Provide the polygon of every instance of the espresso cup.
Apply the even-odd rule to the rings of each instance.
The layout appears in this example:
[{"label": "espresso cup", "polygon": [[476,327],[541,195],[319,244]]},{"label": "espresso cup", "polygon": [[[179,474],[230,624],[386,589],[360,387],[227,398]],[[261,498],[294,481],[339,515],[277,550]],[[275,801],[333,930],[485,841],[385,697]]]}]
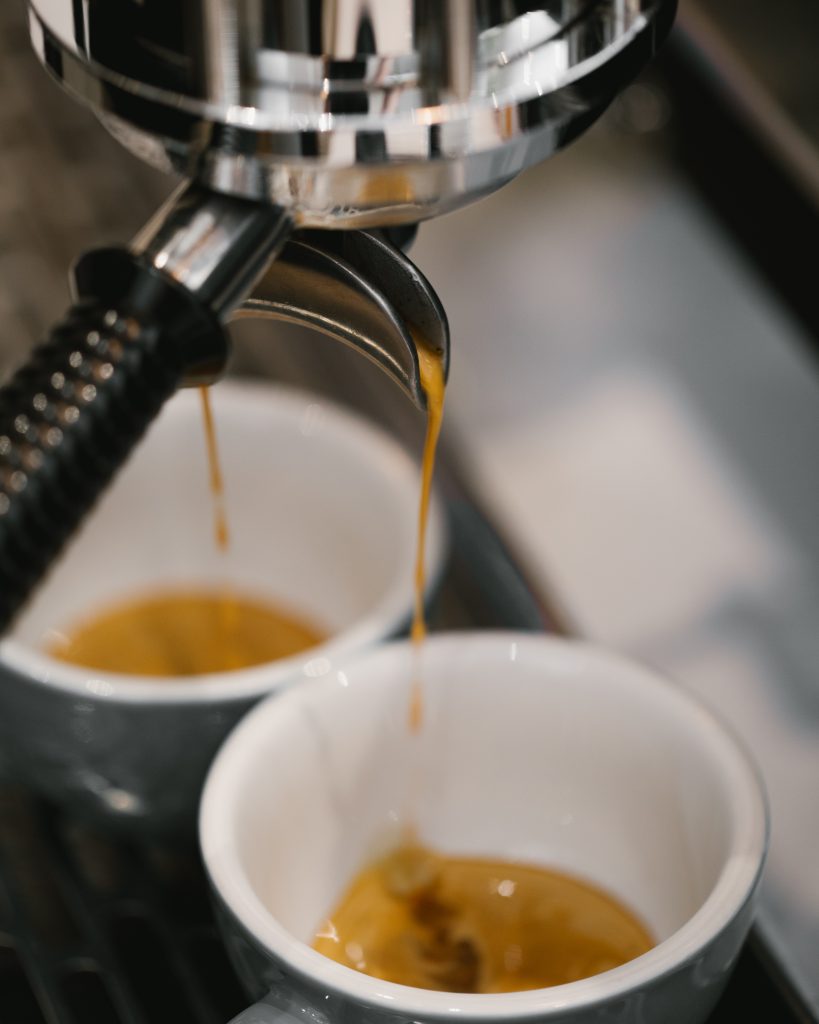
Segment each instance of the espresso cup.
[{"label": "espresso cup", "polygon": [[[222,383],[213,389],[212,398],[231,538],[226,556],[216,546],[200,395],[188,391],[173,398],[133,457],[0,647],[0,772],[29,785],[81,815],[125,828],[162,832],[187,829],[194,837],[196,808],[207,767],[227,732],[259,697],[322,674],[341,657],[395,634],[410,619],[420,480],[418,466],[404,450],[373,425],[314,395],[265,384]],[[128,597],[179,587],[217,587],[227,582],[238,591],[289,609],[326,631],[329,640],[302,653],[253,668],[181,678],[148,678],[87,669],[56,660],[46,653],[51,635]],[[442,511],[435,504],[429,534],[429,585],[440,572],[445,544]]]},{"label": "espresso cup", "polygon": [[[200,813],[200,842],[229,954],[256,1005],[235,1019],[246,1024],[359,1022],[508,1021],[640,1024],[697,1024],[705,1019],[721,993],[748,930],[767,841],[766,803],[759,777],[738,743],[704,708],[655,673],[592,647],[538,635],[501,633],[436,635],[425,645],[419,665],[408,642],[385,645],[316,681],[257,707],[230,736],[209,772]],[[443,853],[517,861],[557,868],[605,889],[640,917],[656,938],[657,946],[623,966],[570,984],[507,994],[462,994],[423,990],[381,981],[325,958],[310,947],[311,939],[356,873],[398,840],[409,823],[422,843]],[[423,680],[423,728],[415,735],[408,728],[409,691],[415,678]]]}]

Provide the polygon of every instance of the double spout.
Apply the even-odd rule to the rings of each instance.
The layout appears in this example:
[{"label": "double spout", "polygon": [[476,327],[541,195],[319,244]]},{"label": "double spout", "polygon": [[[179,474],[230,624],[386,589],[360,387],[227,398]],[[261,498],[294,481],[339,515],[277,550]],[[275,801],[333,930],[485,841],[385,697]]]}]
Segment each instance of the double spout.
[{"label": "double spout", "polygon": [[449,339],[446,317],[435,292],[410,260],[380,232],[294,231],[291,217],[279,208],[212,192],[194,183],[181,189],[126,249],[99,250],[85,255],[74,269],[75,304],[30,359],[0,391],[0,632],[5,628],[166,401],[181,384],[209,384],[223,372],[229,349],[224,325],[233,318],[262,317],[306,324],[358,350],[386,371],[422,410],[427,405],[420,379],[418,343],[439,352],[448,369]]},{"label": "double spout", "polygon": [[237,309],[232,319],[267,318],[293,322],[311,327],[357,350],[385,371],[400,386],[420,409],[426,408],[426,399],[419,376],[418,341],[441,354],[446,375],[449,361],[449,331],[445,313],[435,292],[414,264],[379,232],[310,230],[294,234],[256,283],[251,294]]},{"label": "double spout", "polygon": [[[267,318],[306,325],[358,350],[392,377],[420,409],[427,407],[420,380],[417,341],[442,354],[446,374],[449,357],[449,332],[445,311],[430,284],[402,251],[390,242],[386,231],[294,230],[289,217],[280,209],[212,192],[194,184],[186,187],[171,198],[133,242],[132,251],[204,302],[221,319]],[[414,236],[414,231],[403,231],[404,238]]]}]

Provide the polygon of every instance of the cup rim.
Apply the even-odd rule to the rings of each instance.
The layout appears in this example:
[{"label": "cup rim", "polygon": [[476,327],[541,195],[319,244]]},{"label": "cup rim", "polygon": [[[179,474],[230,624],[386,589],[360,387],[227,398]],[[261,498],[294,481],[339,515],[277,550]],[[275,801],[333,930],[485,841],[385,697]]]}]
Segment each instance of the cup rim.
[{"label": "cup rim", "polygon": [[[488,652],[505,650],[512,661],[530,656],[563,668],[602,665],[634,686],[657,688],[692,721],[730,768],[732,784],[743,799],[730,853],[714,888],[697,911],[682,927],[642,956],[606,973],[559,986],[504,994],[466,994],[429,991],[378,980],[329,959],[293,937],[264,906],[238,864],[238,848],[230,831],[231,798],[245,759],[269,727],[268,722],[301,698],[305,690],[293,691],[258,705],[230,734],[210,768],[200,804],[199,839],[207,874],[218,899],[261,947],[314,988],[318,986],[359,1004],[415,1019],[466,1018],[472,1020],[520,1020],[552,1013],[577,1011],[626,994],[659,979],[691,960],[732,922],[752,896],[763,868],[769,837],[769,814],[767,797],[759,771],[740,740],[705,705],[658,672],[592,644],[542,634],[506,632],[447,632],[429,637],[426,658],[465,644]],[[349,671],[366,664],[384,669],[394,657],[403,657],[411,641],[399,640],[360,654],[354,661],[310,686],[350,686]]]},{"label": "cup rim", "polygon": [[[409,619],[411,612],[408,589],[415,549],[408,548],[407,557],[376,606],[356,623],[306,651],[257,666],[226,672],[193,675],[180,679],[100,671],[59,661],[11,636],[0,641],[0,667],[6,667],[40,685],[85,696],[101,697],[115,702],[142,704],[170,704],[218,701],[245,701],[299,680],[316,678],[332,670],[338,660],[396,633]],[[408,450],[376,424],[320,394],[274,382],[228,379],[219,383],[219,403],[268,408],[274,402],[277,410],[295,418],[302,414],[306,403],[319,403],[331,422],[325,429],[335,434],[342,432],[378,469],[379,475],[395,489],[404,490],[413,510],[420,485],[420,470]],[[443,571],[448,545],[446,518],[440,497],[433,488],[428,519],[426,597],[436,589]]]}]

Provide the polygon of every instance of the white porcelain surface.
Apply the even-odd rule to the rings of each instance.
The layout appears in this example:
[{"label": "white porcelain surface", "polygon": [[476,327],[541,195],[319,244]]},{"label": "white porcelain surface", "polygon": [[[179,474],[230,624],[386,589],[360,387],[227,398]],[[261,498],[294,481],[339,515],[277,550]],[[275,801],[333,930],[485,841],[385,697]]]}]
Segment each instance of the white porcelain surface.
[{"label": "white porcelain surface", "polygon": [[[257,999],[272,987],[260,1019],[285,1020],[305,1005],[331,1020],[412,1019],[603,1021],[695,1024],[705,1019],[721,990],[748,928],[767,838],[766,804],[758,777],[743,752],[708,712],[654,673],[588,646],[527,634],[453,634],[433,637],[422,655],[426,725],[416,738],[407,729],[408,691],[415,667],[408,643],[387,645],[316,681],[260,706],[232,733],[213,765],[202,800],[200,834],[206,865],[220,902],[226,937],[241,976]],[[603,885],[637,911],[660,941],[651,952],[615,970],[571,985],[507,995],[460,995],[422,991],[379,981],[325,959],[306,944],[357,868],[397,837],[406,821],[414,820],[421,840],[449,852],[528,860],[562,868]]]},{"label": "white porcelain surface", "polygon": [[[193,815],[207,764],[227,731],[261,695],[328,670],[338,657],[394,634],[409,618],[420,472],[412,459],[382,432],[335,406],[306,393],[264,385],[224,383],[213,389],[214,416],[225,477],[231,544],[227,557],[216,550],[199,395],[188,391],[173,398],[146,439],[0,648],[0,767],[12,775],[79,809],[159,827]],[[52,633],[116,599],[166,586],[224,582],[283,604],[330,631],[329,641],[301,655],[244,671],[163,681],[93,671],[62,664],[42,652]],[[433,580],[440,571],[444,545],[442,513],[436,506],[431,525],[429,563]]]}]

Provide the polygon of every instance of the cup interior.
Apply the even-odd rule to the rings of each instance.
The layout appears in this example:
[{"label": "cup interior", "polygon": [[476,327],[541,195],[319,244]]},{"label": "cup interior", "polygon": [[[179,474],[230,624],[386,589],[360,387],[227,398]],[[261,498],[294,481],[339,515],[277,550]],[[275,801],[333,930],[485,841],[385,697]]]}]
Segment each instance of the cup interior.
[{"label": "cup interior", "polygon": [[[705,710],[650,672],[595,649],[543,637],[457,634],[431,639],[418,666],[409,645],[391,645],[318,682],[257,709],[229,739],[212,770],[202,805],[201,832],[207,867],[221,896],[268,948],[300,970],[343,987],[352,973],[305,947],[354,874],[413,824],[421,841],[448,853],[505,858],[557,868],[600,885],[625,903],[649,927],[660,946],[610,976],[658,956],[684,958],[733,917],[754,886],[765,848],[766,811],[757,777],[741,750]],[[416,671],[424,683],[424,727],[416,737],[408,729],[409,688]],[[351,988],[373,995],[386,984],[358,975]]]},{"label": "cup interior", "polygon": [[[53,634],[120,600],[173,587],[218,586],[228,580],[239,591],[270,601],[300,615],[334,637],[354,631],[358,643],[382,637],[397,629],[409,614],[419,481],[416,464],[402,449],[374,427],[318,397],[274,386],[228,382],[211,389],[215,426],[224,479],[230,538],[229,552],[221,553],[214,542],[213,509],[200,398],[196,391],[182,392],[173,398],[19,620],[2,650],[13,661],[46,648]],[[430,564],[433,574],[443,554],[442,516],[435,508],[430,534]],[[49,678],[66,673],[52,663]]]}]

